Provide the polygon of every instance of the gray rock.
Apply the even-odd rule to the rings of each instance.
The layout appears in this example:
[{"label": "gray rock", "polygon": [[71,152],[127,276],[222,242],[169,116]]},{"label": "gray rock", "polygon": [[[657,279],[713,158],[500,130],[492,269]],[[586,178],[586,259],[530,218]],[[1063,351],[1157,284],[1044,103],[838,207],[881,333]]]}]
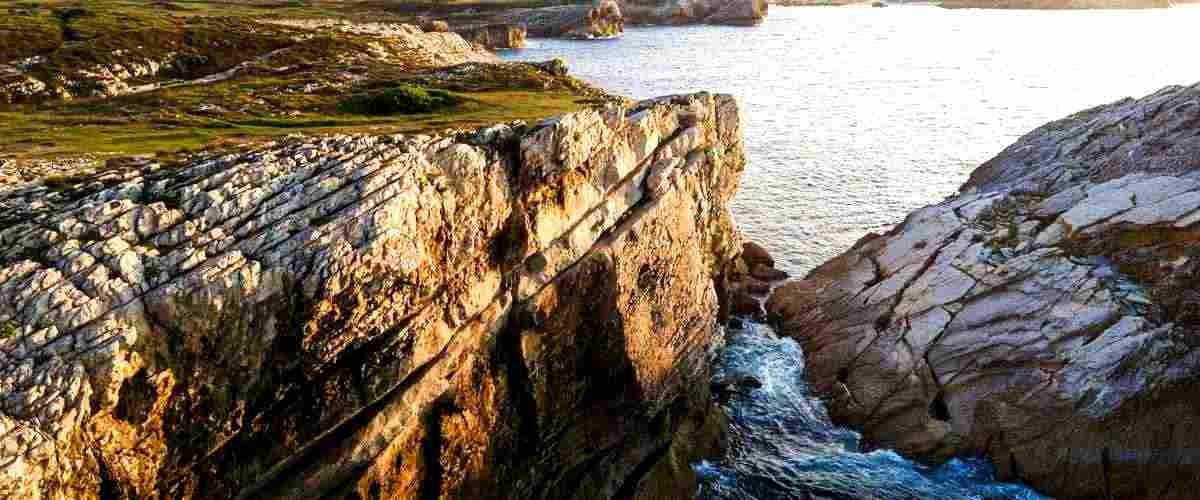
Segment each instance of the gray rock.
[{"label": "gray rock", "polygon": [[767,305],[781,332],[800,341],[808,357],[807,374],[817,392],[827,397],[833,419],[862,429],[865,440],[934,462],[956,455],[986,455],[997,464],[1002,479],[1020,479],[1058,498],[1192,498],[1200,483],[1197,465],[1185,457],[1200,447],[1200,329],[1200,258],[1194,250],[1200,243],[1200,172],[1200,86],[1168,88],[1139,100],[1126,100],[1088,110],[1035,130],[975,171],[957,197],[916,211],[886,236],[868,238],[811,272],[807,278],[777,287]]}]

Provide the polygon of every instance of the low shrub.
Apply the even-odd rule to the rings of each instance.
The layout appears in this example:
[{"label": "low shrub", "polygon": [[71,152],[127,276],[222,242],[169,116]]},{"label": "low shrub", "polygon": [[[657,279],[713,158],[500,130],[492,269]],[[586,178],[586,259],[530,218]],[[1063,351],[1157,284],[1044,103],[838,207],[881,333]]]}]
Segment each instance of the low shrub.
[{"label": "low shrub", "polygon": [[370,115],[417,114],[431,113],[450,108],[459,103],[461,99],[445,91],[430,89],[424,89],[408,85],[402,85],[368,93],[351,96],[339,103],[339,110],[346,113],[350,113]]}]

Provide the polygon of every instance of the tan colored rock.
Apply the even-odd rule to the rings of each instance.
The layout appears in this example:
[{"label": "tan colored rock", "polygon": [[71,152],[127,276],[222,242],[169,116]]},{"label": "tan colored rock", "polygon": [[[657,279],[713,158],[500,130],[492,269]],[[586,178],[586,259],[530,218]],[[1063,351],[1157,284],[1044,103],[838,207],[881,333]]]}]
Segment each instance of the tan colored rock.
[{"label": "tan colored rock", "polygon": [[753,26],[761,23],[767,15],[769,6],[766,0],[624,0],[619,4],[626,20],[632,24],[647,25],[721,24],[726,25]]},{"label": "tan colored rock", "polygon": [[422,30],[428,33],[444,33],[450,31],[449,25],[445,20],[426,19],[422,19],[420,26]]},{"label": "tan colored rock", "polygon": [[527,31],[524,26],[512,24],[490,24],[479,26],[456,27],[452,30],[465,39],[482,45],[494,50],[499,49],[511,49],[524,48]]},{"label": "tan colored rock", "polygon": [[505,23],[525,25],[530,36],[550,38],[593,39],[613,38],[623,34],[624,20],[620,5],[614,0],[594,0],[588,4],[578,4],[528,9],[513,9],[498,15],[497,20]]},{"label": "tan colored rock", "polygon": [[[199,498],[422,497],[591,498],[632,495],[689,496],[696,483],[688,463],[713,450],[721,419],[708,391],[710,352],[722,339],[718,324],[728,272],[742,246],[727,209],[744,164],[737,108],[731,97],[696,94],[572,113],[530,128],[514,124],[436,136],[292,138],[248,153],[210,157],[173,171],[135,163],[117,169],[112,180],[0,228],[0,498]],[[672,159],[682,122],[700,131],[691,159],[653,192],[644,185],[652,165]]]},{"label": "tan colored rock", "polygon": [[834,420],[862,429],[866,440],[935,462],[952,455],[987,455],[1005,479],[1019,479],[1058,498],[1186,499],[1200,487],[1200,467],[1192,457],[1200,445],[1200,318],[1200,262],[1194,250],[1200,241],[1200,162],[1200,86],[1168,88],[1139,100],[1129,99],[1085,111],[1032,132],[975,171],[958,197],[918,210],[886,235],[868,235],[845,253],[774,292],[767,306],[780,331],[801,341],[807,356],[807,374],[816,391],[826,397]]}]

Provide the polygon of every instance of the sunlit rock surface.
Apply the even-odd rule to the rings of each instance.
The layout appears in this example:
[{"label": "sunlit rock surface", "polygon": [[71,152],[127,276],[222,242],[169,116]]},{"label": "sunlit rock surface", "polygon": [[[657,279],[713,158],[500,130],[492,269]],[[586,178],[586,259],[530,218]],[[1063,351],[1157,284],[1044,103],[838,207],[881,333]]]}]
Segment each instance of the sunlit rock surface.
[{"label": "sunlit rock surface", "polygon": [[766,0],[624,0],[620,5],[627,21],[634,24],[669,25],[694,24],[709,24],[750,26],[759,24],[765,19],[769,6]]},{"label": "sunlit rock surface", "polygon": [[1085,111],[1035,130],[975,171],[957,196],[915,212],[887,235],[868,235],[847,252],[774,292],[767,309],[782,332],[799,340],[808,358],[810,382],[828,401],[834,420],[861,428],[867,441],[935,461],[954,455],[985,454],[996,463],[1005,479],[1020,479],[1059,498],[1193,498],[1200,485],[1200,329],[1200,87],[1171,87],[1139,100],[1129,99]]},{"label": "sunlit rock surface", "polygon": [[525,9],[514,9],[500,13],[496,17],[508,23],[524,25],[530,36],[537,37],[580,39],[614,38],[624,32],[624,19],[619,4],[614,0],[593,0],[589,3],[585,3]]},{"label": "sunlit rock surface", "polygon": [[68,197],[46,197],[45,187],[3,191],[7,212],[0,230],[0,498],[389,498],[432,497],[584,498],[688,496],[696,484],[689,463],[716,447],[721,417],[709,401],[710,356],[722,339],[717,320],[726,278],[743,246],[726,209],[744,165],[738,109],[731,97],[696,94],[578,112],[529,127],[517,124],[436,136],[292,138],[249,153],[226,155],[167,170],[144,162],[114,170]]}]

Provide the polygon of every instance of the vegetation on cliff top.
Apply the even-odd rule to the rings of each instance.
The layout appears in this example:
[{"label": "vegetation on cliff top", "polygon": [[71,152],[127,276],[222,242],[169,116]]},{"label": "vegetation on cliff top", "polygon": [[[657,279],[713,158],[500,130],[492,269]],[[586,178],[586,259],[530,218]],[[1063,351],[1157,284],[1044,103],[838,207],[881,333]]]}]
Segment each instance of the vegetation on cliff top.
[{"label": "vegetation on cliff top", "polygon": [[[578,80],[527,64],[466,64],[448,68],[421,69],[419,64],[372,62],[346,56],[369,52],[378,41],[337,30],[306,30],[257,22],[256,17],[338,17],[349,20],[381,10],[381,2],[133,1],[63,1],[20,2],[0,0],[0,64],[38,55],[38,62],[29,72],[43,78],[52,73],[65,74],[96,64],[117,64],[174,51],[183,62],[155,78],[134,79],[130,84],[168,83],[158,90],[106,98],[48,99],[0,105],[0,120],[6,131],[0,138],[0,159],[52,159],[82,155],[100,159],[113,156],[175,153],[228,146],[293,133],[410,133],[474,127],[515,120],[532,120],[577,109],[601,94]],[[230,79],[204,85],[171,85],[170,78],[191,79],[238,65],[246,67]],[[389,96],[395,109],[373,108]],[[401,19],[373,14],[372,21]],[[416,92],[386,92],[397,88],[420,89]]]}]

